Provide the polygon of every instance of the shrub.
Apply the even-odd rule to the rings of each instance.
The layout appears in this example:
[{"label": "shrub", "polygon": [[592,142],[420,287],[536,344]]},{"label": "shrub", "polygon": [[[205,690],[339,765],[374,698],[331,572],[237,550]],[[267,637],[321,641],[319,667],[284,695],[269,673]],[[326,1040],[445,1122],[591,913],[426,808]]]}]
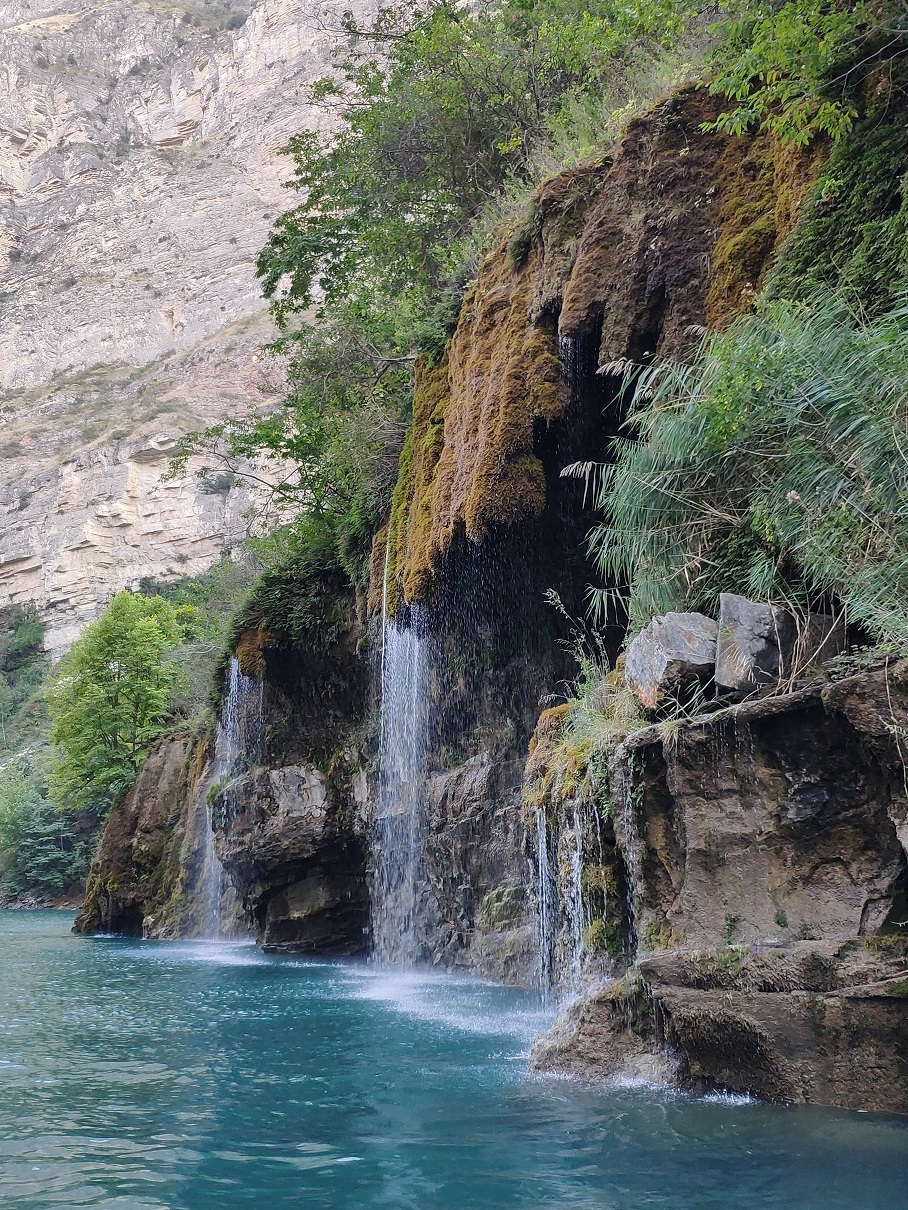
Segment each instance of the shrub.
[{"label": "shrub", "polygon": [[[629,435],[615,441],[613,466],[581,468],[591,481],[605,520],[590,535],[589,546],[604,576],[628,595],[632,626],[639,627],[657,613],[679,608],[700,609],[715,616],[719,592],[737,592],[781,602],[799,613],[835,602],[877,639],[904,645],[908,638],[908,456],[905,437],[908,414],[908,301],[867,322],[852,312],[839,298],[823,293],[807,303],[770,302],[722,335],[706,337],[691,366],[661,361],[636,376]],[[598,592],[593,601],[607,610],[609,595]]]}]

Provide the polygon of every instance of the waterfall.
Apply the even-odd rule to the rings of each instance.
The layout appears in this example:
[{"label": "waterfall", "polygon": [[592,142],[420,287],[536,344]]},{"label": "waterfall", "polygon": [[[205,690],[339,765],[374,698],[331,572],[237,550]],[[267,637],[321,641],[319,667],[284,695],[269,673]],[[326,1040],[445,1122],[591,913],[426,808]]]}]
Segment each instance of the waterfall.
[{"label": "waterfall", "polygon": [[[198,877],[195,888],[199,937],[217,939],[225,934],[225,920],[238,914],[236,896],[217,854],[214,841],[215,824],[222,826],[233,817],[233,800],[229,782],[260,759],[263,727],[264,684],[262,678],[243,675],[237,659],[233,656],[226,674],[226,692],[216,729],[213,762],[209,776],[200,780],[197,813],[199,821]],[[211,791],[218,787],[221,806],[218,819],[214,820]]]},{"label": "waterfall", "polygon": [[615,747],[610,763],[610,778],[613,800],[613,820],[616,839],[623,855],[627,877],[627,907],[630,929],[632,954],[636,955],[639,939],[637,931],[644,891],[643,863],[644,859],[644,843],[640,834],[634,790],[633,756],[624,742]]},{"label": "waterfall", "polygon": [[235,775],[245,767],[256,763],[260,756],[263,721],[263,697],[264,683],[262,677],[243,675],[237,658],[232,656],[227,673],[227,690],[217,727],[215,751],[215,780]]},{"label": "waterfall", "polygon": [[[601,819],[595,802],[576,800],[558,807],[551,824],[541,806],[536,813],[536,892],[541,986],[544,992],[558,989],[563,992],[577,993],[582,990],[596,952],[588,953],[588,940],[594,920],[607,924],[609,901],[604,885],[600,885],[605,857]],[[621,926],[612,920],[612,927],[617,931]],[[592,882],[587,879],[590,874],[595,876]]]},{"label": "waterfall", "polygon": [[381,962],[412,963],[420,957],[417,933],[422,846],[425,818],[428,665],[426,619],[417,606],[410,607],[406,622],[387,617],[387,585],[382,638],[379,774],[372,904],[373,945],[375,957]]},{"label": "waterfall", "polygon": [[545,994],[552,988],[554,981],[555,896],[548,847],[548,832],[545,809],[539,806],[536,813],[536,828],[537,864],[536,868],[540,963],[540,983],[541,989]]},{"label": "waterfall", "polygon": [[575,808],[573,814],[573,828],[564,835],[568,848],[567,866],[568,872],[567,901],[566,905],[570,932],[570,984],[572,990],[579,990],[582,980],[584,949],[584,936],[589,923],[583,892],[583,833],[579,809]]}]

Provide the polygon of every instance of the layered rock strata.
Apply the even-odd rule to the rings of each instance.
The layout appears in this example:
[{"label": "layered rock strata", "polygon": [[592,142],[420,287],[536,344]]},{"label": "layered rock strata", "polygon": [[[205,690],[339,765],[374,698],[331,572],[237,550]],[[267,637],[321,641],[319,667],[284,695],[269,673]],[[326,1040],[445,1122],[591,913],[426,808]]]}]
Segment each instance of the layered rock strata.
[{"label": "layered rock strata", "polygon": [[160,484],[167,461],[159,446],[189,431],[268,403],[280,387],[281,371],[258,358],[271,335],[253,266],[273,218],[286,206],[289,163],[280,153],[294,131],[326,120],[307,100],[306,86],[327,69],[327,48],[318,20],[305,0],[256,0],[217,8],[159,0],[5,0],[0,20],[0,603],[34,600],[48,620],[48,646],[59,652],[118,588],[199,571],[241,535],[248,501],[232,492],[211,497],[189,476],[177,486]]},{"label": "layered rock strata", "polygon": [[671,1062],[678,1081],[783,1099],[905,1111],[908,1107],[908,1009],[904,931],[908,925],[908,807],[903,746],[908,720],[908,662],[881,659],[871,668],[821,677],[794,692],[758,699],[713,715],[636,731],[617,749],[612,768],[611,800],[600,805],[614,821],[619,869],[628,889],[628,948],[637,958],[626,977],[594,993],[537,1046],[534,1062],[540,1067],[596,1075],[617,1075],[651,1060]]}]

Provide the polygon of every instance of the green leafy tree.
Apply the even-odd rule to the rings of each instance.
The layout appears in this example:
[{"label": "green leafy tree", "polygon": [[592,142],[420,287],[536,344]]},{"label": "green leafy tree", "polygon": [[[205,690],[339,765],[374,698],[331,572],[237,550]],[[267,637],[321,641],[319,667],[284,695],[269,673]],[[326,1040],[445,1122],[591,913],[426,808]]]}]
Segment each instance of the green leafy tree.
[{"label": "green leafy tree", "polygon": [[279,219],[257,265],[279,323],[315,304],[323,314],[393,317],[390,333],[407,349],[437,347],[457,296],[449,289],[475,216],[512,174],[525,172],[531,152],[562,107],[582,94],[601,92],[621,59],[644,44],[653,49],[677,41],[697,12],[680,0],[618,4],[605,0],[485,0],[467,6],[452,0],[426,0],[383,8],[371,26],[362,28],[346,13],[335,75],[316,85],[314,101],[335,108],[339,121],[331,133],[300,133],[288,146],[295,166],[292,184],[303,200]]},{"label": "green leafy tree", "polygon": [[58,895],[74,884],[84,880],[89,862],[89,842],[73,830],[70,819],[60,815],[46,797],[41,781],[24,761],[13,761],[0,770],[0,891],[9,896],[33,895],[47,899]]},{"label": "green leafy tree", "polygon": [[48,689],[51,735],[57,753],[50,780],[52,796],[68,809],[89,806],[102,810],[116,803],[134,779],[151,743],[165,731],[176,667],[167,657],[184,639],[193,626],[193,610],[186,606],[174,606],[159,597],[145,597],[123,592],[114,597],[104,614],[84,632],[60,665]]}]

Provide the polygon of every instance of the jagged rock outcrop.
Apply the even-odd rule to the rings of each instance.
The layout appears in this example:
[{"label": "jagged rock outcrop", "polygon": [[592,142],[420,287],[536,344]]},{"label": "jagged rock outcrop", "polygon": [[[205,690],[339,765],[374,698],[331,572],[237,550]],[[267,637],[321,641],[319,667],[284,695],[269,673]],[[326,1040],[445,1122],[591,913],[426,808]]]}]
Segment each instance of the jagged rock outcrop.
[{"label": "jagged rock outcrop", "polygon": [[206,925],[200,914],[204,906],[197,892],[206,858],[208,821],[205,797],[211,765],[207,739],[179,733],[160,742],[150,754],[132,788],[110,816],[89,875],[84,903],[73,929],[79,933],[107,932],[124,935],[169,938],[200,935]]},{"label": "jagged rock outcrop", "polygon": [[427,785],[426,835],[422,849],[421,902],[417,916],[424,961],[452,969],[477,972],[502,982],[531,985],[535,982],[538,962],[537,927],[526,876],[527,846],[521,803],[522,760],[495,762],[480,754],[452,770],[431,775]]},{"label": "jagged rock outcrop", "polygon": [[692,951],[642,959],[632,977],[615,981],[573,1006],[566,1018],[535,1044],[531,1064],[534,1068],[607,1078],[623,1075],[669,1080],[699,1089],[725,1088],[777,1101],[818,1103],[902,1114],[908,1109],[908,951],[904,940],[892,937],[889,950],[873,944],[873,938],[842,943],[807,942],[720,954]]},{"label": "jagged rock outcrop", "polygon": [[[289,162],[279,153],[293,132],[326,119],[306,101],[305,86],[326,70],[327,52],[317,18],[305,0],[261,0],[234,6],[235,28],[217,28],[211,10],[159,0],[4,0],[0,22],[0,603],[34,600],[48,620],[48,647],[60,651],[113,593],[143,578],[169,578],[200,571],[243,534],[244,498],[232,492],[211,498],[188,476],[177,485],[160,485],[166,457],[142,460],[142,452],[195,428],[246,412],[278,391],[282,372],[259,361],[259,348],[271,336],[253,266],[273,218],[285,207]],[[200,24],[182,20],[196,11]]]},{"label": "jagged rock outcrop", "polygon": [[776,682],[787,672],[791,674],[791,666],[796,640],[796,626],[791,614],[780,606],[752,601],[738,594],[722,593],[720,597],[720,610],[716,656],[715,682],[721,688],[747,692],[759,686]]},{"label": "jagged rock outcrop", "polygon": [[597,992],[536,1049],[537,1065],[596,1075],[614,1074],[668,1051],[678,1079],[776,1098],[905,1111],[908,1106],[908,1005],[903,930],[908,924],[908,806],[902,746],[908,714],[908,662],[881,658],[867,668],[833,671],[795,690],[680,723],[650,727],[630,735],[616,752],[609,809],[614,822],[637,960],[628,977]]},{"label": "jagged rock outcrop", "polygon": [[213,797],[219,857],[255,924],[258,941],[266,951],[338,954],[356,954],[368,951],[369,904],[366,883],[366,855],[364,839],[345,814],[350,805],[338,788],[316,769],[299,766],[257,767],[225,784]]}]

